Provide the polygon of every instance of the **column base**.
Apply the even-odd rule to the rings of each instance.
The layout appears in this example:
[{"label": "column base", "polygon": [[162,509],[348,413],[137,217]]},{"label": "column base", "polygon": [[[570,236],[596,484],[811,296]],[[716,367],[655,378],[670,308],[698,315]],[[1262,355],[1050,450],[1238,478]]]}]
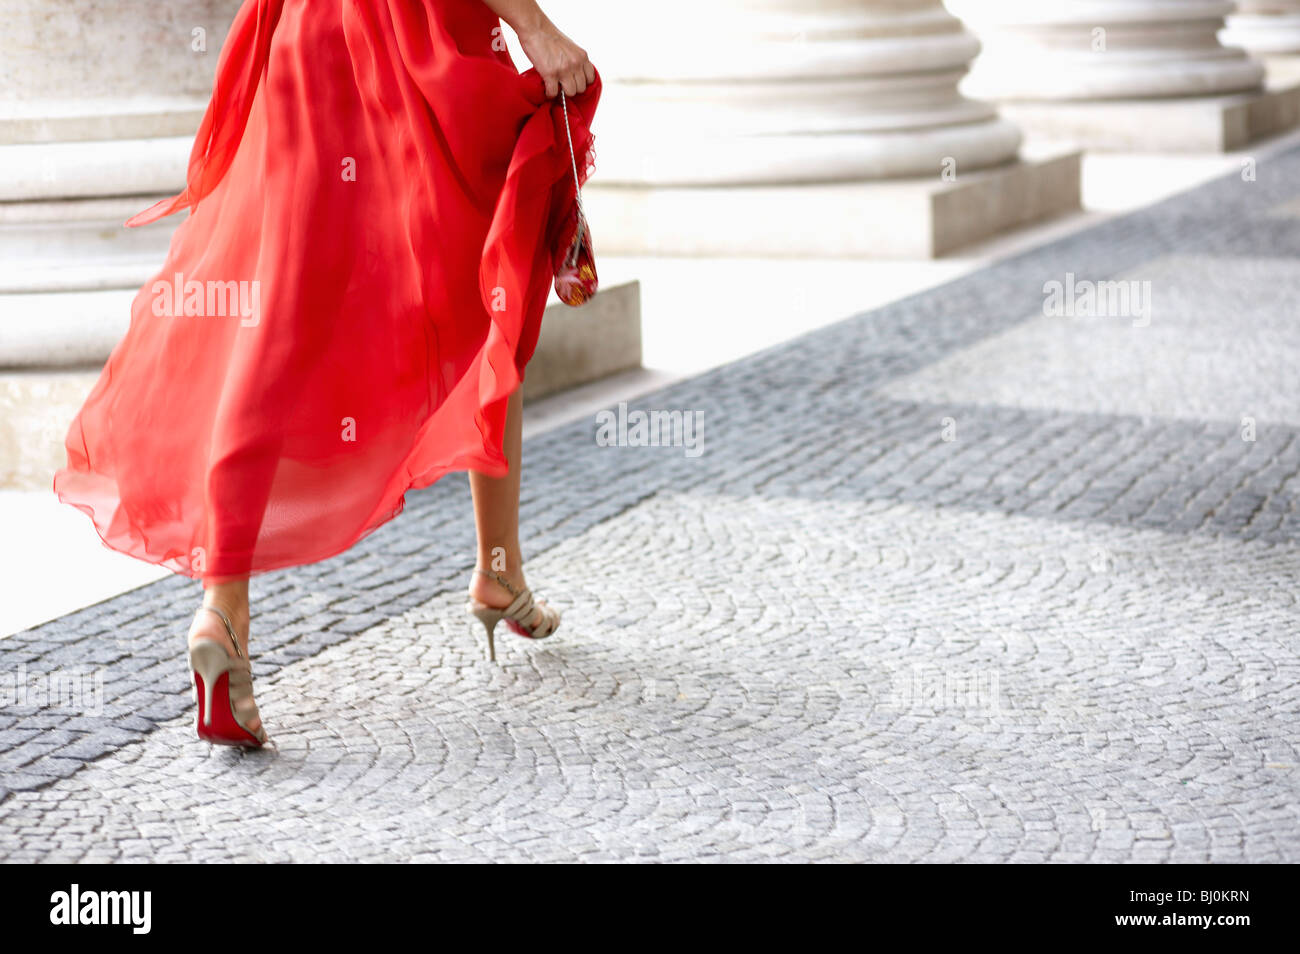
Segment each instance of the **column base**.
[{"label": "column base", "polygon": [[1270,55],[1300,53],[1300,13],[1250,11],[1227,16],[1224,30],[1218,35],[1223,45],[1242,48],[1257,59]]},{"label": "column base", "polygon": [[188,213],[183,213],[131,230],[122,225],[127,218],[170,194],[163,194],[97,199],[45,200],[32,202],[0,203],[0,295],[137,288],[156,273],[166,256],[172,234]]},{"label": "column base", "polygon": [[1166,152],[1232,152],[1254,141],[1293,129],[1300,120],[1300,80],[1274,84],[1262,91],[1206,97],[1078,102],[1009,102],[1001,104],[1001,112],[1032,135],[1055,140],[1067,141],[1101,151]]},{"label": "column base", "polygon": [[184,212],[137,229],[124,228],[124,220],[184,188],[191,142],[182,138],[45,143],[0,145],[0,167],[7,172],[0,184],[0,294],[76,291],[137,287],[158,270]]},{"label": "column base", "polygon": [[0,372],[0,490],[50,491],[54,472],[67,463],[64,443],[70,424],[98,378],[98,370],[70,369],[58,370]]},{"label": "column base", "polygon": [[139,289],[112,289],[6,294],[0,294],[0,369],[89,367],[101,364],[128,329],[132,303]]},{"label": "column base", "polygon": [[603,186],[594,180],[584,191],[584,202],[593,230],[598,254],[652,255],[933,258],[999,233],[1080,208],[1080,152],[1058,148],[1033,159],[1019,159],[995,168],[957,173],[955,181],[942,181],[937,174],[920,179],[765,186],[667,187]]},{"label": "column base", "polygon": [[1296,53],[1264,54],[1257,57],[1265,66],[1270,88],[1278,88],[1291,85],[1300,85],[1300,52]]}]

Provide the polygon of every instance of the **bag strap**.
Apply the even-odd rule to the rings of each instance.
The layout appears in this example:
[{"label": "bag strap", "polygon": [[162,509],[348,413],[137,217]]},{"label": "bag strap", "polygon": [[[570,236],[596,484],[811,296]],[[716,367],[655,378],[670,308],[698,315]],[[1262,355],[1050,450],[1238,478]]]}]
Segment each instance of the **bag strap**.
[{"label": "bag strap", "polygon": [[579,216],[576,237],[580,239],[583,233],[585,222],[585,212],[583,208],[581,191],[576,164],[576,157],[573,147],[569,123],[566,98],[563,89],[560,89],[560,99],[562,108],[567,139],[570,153],[575,185],[575,195]]}]

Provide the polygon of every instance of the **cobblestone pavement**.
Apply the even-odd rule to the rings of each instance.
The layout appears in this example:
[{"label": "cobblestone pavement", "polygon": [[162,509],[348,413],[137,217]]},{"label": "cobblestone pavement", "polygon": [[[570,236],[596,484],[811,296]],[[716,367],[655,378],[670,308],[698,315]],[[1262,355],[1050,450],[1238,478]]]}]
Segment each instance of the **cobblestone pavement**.
[{"label": "cobblestone pavement", "polygon": [[[1257,181],[1229,178],[645,397],[634,408],[700,413],[704,453],[692,458],[680,447],[599,447],[591,419],[528,441],[523,512],[531,583],[567,611],[560,634],[538,645],[504,636],[497,668],[486,663],[461,607],[474,537],[463,476],[409,495],[406,513],[339,558],[254,581],[257,697],[280,750],[239,754],[193,741],[181,638],[197,597],[194,583],[172,578],[0,641],[0,671],[36,683],[53,670],[103,676],[103,715],[22,704],[0,708],[0,852],[6,860],[575,860],[1300,861],[1300,635],[1295,566],[1300,552],[1300,322],[1300,149],[1259,164]],[[1045,315],[1044,283],[1112,279],[1147,287],[1150,307],[1102,319]]]}]

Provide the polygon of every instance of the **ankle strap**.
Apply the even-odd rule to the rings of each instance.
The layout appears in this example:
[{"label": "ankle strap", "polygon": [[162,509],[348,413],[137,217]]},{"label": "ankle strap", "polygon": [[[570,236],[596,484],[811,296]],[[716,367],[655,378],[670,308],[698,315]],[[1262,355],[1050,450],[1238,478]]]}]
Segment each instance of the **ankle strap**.
[{"label": "ankle strap", "polygon": [[234,646],[238,658],[243,659],[244,655],[240,647],[236,632],[230,619],[224,610],[214,605],[205,604],[200,607],[201,610],[209,610],[218,616],[221,620]]},{"label": "ankle strap", "polygon": [[519,597],[520,593],[507,579],[499,574],[476,567],[475,572],[494,580],[502,586],[513,596]]}]

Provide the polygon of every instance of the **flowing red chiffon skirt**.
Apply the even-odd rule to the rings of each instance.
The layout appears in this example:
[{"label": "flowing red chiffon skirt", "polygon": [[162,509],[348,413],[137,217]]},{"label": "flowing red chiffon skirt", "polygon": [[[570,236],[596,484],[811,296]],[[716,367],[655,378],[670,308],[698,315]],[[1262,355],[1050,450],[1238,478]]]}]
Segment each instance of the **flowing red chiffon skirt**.
[{"label": "flowing red chiffon skirt", "polygon": [[[129,326],[66,435],[67,464],[53,478],[58,497],[88,514],[107,546],[191,577],[224,580],[323,559],[344,550],[403,510],[405,492],[461,469],[500,477],[509,469],[502,450],[507,399],[519,386],[535,346],[553,275],[551,254],[576,192],[561,110],[534,69],[519,73],[502,43],[499,19],[479,0],[245,0],[220,55],[214,91],[192,151],[185,190],[128,220],[133,227],[187,208],[160,273],[135,296]],[[569,120],[581,181],[592,171],[592,121],[602,86],[598,79],[584,94],[569,99]]]}]

